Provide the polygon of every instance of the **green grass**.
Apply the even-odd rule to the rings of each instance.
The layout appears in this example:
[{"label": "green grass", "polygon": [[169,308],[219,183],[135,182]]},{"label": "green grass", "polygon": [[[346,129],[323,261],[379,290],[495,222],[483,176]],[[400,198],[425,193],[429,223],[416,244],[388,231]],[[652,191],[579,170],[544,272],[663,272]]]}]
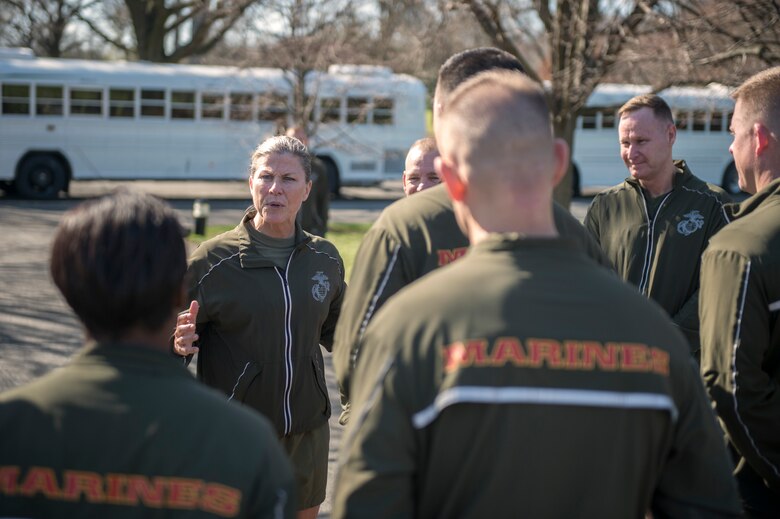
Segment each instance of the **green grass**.
[{"label": "green grass", "polygon": [[[356,252],[364,234],[369,228],[371,224],[367,223],[331,223],[326,238],[336,246],[344,261],[346,279],[348,282],[350,276]],[[190,234],[187,239],[193,244],[196,245],[204,241],[235,227],[234,225],[223,225],[219,226],[207,226],[205,236]]]},{"label": "green grass", "polygon": [[426,117],[425,115],[427,133],[429,136],[433,136],[433,113],[431,108],[427,108],[426,111]]}]

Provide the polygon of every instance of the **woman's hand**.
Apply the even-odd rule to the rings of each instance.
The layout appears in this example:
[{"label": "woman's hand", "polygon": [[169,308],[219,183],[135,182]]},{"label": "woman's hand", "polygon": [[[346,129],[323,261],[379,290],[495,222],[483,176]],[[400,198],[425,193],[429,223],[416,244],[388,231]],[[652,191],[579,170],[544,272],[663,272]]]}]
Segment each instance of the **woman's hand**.
[{"label": "woman's hand", "polygon": [[199,308],[197,301],[193,300],[188,310],[183,312],[179,313],[174,338],[173,349],[176,354],[183,356],[191,355],[198,352],[200,349],[192,344],[199,339],[196,330],[196,319]]}]

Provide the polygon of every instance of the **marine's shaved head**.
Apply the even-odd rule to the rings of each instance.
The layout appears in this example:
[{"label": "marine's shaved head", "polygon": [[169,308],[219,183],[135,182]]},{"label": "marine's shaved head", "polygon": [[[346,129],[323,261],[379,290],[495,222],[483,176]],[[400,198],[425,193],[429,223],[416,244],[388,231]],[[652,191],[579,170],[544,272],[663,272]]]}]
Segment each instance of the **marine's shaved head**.
[{"label": "marine's shaved head", "polygon": [[568,148],[564,141],[554,138],[545,95],[539,85],[523,74],[504,71],[486,71],[461,84],[449,97],[446,110],[441,114],[437,131],[440,158],[436,160],[437,172],[445,179],[459,223],[474,244],[491,232],[517,232],[537,236],[552,236],[556,233],[552,218],[552,190],[565,172],[568,164]]},{"label": "marine's shaved head", "polygon": [[768,69],[756,74],[747,80],[732,93],[732,98],[739,102],[749,120],[758,120],[774,132],[780,132],[780,82],[780,66]]},{"label": "marine's shaved head", "polygon": [[535,185],[540,177],[549,176],[553,159],[553,134],[545,96],[539,85],[521,73],[502,71],[489,71],[480,74],[462,84],[450,95],[447,109],[441,116],[441,140],[439,144],[441,153],[457,163],[465,175],[491,175],[491,182],[482,185],[496,189],[504,189],[509,186],[527,189],[529,183]]}]

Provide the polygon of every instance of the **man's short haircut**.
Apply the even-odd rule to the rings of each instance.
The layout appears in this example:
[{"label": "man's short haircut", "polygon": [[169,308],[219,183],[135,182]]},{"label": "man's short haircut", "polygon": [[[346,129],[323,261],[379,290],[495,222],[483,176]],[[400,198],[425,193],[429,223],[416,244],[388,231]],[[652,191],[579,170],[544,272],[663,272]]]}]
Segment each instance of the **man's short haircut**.
[{"label": "man's short haircut", "polygon": [[452,91],[468,79],[482,72],[495,69],[514,71],[525,73],[523,66],[517,58],[508,52],[492,47],[479,48],[466,50],[452,56],[440,67],[437,82],[437,92],[440,97],[439,102],[443,103]]},{"label": "man's short haircut", "polygon": [[[503,185],[526,186],[535,185],[539,176],[549,174],[545,164],[552,159],[553,131],[546,96],[540,85],[524,75],[509,71],[489,70],[466,81],[451,94],[441,120],[442,134],[447,141],[446,151],[459,154],[469,165],[468,169],[479,174],[488,174],[497,182],[479,183],[473,184],[484,190],[493,189],[487,184],[494,184],[496,189],[503,189]],[[518,163],[517,156],[524,157]]]},{"label": "man's short haircut", "polygon": [[139,326],[148,331],[158,331],[171,317],[180,296],[187,267],[182,229],[173,210],[165,203],[153,196],[125,188],[121,188],[108,195],[82,203],[64,215],[57,229],[52,248],[50,270],[54,282],[92,337],[98,340],[118,340],[131,329]]},{"label": "man's short haircut", "polygon": [[647,108],[651,109],[656,118],[667,122],[674,125],[674,120],[671,109],[665,101],[659,96],[655,94],[643,94],[634,97],[621,106],[618,112],[618,116],[621,117],[625,114],[634,112],[643,108]]},{"label": "man's short haircut", "polygon": [[424,137],[414,142],[410,148],[410,150],[417,149],[422,154],[434,151],[438,151],[437,145],[435,139],[431,137]]},{"label": "man's short haircut", "polygon": [[748,79],[732,93],[732,98],[736,101],[741,101],[743,106],[754,116],[760,116],[763,122],[774,129],[779,126],[777,122],[780,117],[780,65],[758,73]]},{"label": "man's short haircut", "polygon": [[260,143],[253,153],[250,164],[250,177],[255,175],[256,169],[256,161],[262,157],[267,157],[274,154],[289,154],[297,157],[305,173],[305,180],[308,182],[311,178],[311,157],[305,145],[299,140],[293,137],[283,135],[272,137]]}]

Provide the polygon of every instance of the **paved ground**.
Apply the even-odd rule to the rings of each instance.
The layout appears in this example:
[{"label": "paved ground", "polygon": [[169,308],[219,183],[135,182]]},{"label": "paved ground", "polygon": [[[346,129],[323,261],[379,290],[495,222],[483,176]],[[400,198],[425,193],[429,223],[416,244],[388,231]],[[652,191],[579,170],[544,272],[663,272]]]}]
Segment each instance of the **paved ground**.
[{"label": "paved ground", "polygon": [[[76,320],[50,280],[47,263],[50,243],[61,214],[84,198],[104,193],[114,187],[117,183],[85,182],[72,185],[72,198],[41,202],[10,199],[0,195],[0,391],[20,385],[65,363],[70,355],[82,345],[82,333]],[[136,186],[164,197],[178,210],[185,225],[192,225],[191,211],[193,198],[201,197],[208,198],[213,208],[209,223],[228,224],[237,222],[249,201],[247,188],[243,182],[225,182],[213,183],[137,182]],[[387,185],[382,189],[344,189],[345,199],[333,201],[331,217],[334,221],[372,222],[384,206],[402,195],[399,186]],[[338,395],[329,355],[326,359],[326,375],[334,411],[331,423],[331,445],[329,461],[329,484],[333,481],[336,458],[342,430],[337,423]],[[589,200],[575,200],[573,213],[582,220]],[[320,517],[330,517],[330,484],[327,498],[322,507]]]}]

